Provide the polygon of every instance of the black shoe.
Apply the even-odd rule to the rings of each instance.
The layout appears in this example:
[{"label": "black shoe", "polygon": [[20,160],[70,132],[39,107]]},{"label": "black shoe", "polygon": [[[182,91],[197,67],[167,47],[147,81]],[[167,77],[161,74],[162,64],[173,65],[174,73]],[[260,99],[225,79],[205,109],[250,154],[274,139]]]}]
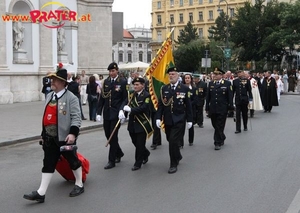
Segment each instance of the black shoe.
[{"label": "black shoe", "polygon": [[177,171],[177,167],[170,167],[168,171],[169,174],[176,173]]},{"label": "black shoe", "polygon": [[203,124],[198,125],[199,127],[200,128],[204,128]]},{"label": "black shoe", "polygon": [[189,146],[193,146],[193,143],[189,143]]},{"label": "black shoe", "polygon": [[130,169],[133,171],[134,171],[138,170],[142,167],[134,166]]},{"label": "black shoe", "polygon": [[239,130],[235,131],[235,134],[241,133],[240,129],[239,131],[237,131]]},{"label": "black shoe", "polygon": [[155,150],[157,147],[157,145],[155,144],[153,144],[149,147],[153,150]]},{"label": "black shoe", "polygon": [[122,155],[120,157],[116,157],[115,162],[116,163],[120,163],[121,162],[121,158],[125,155],[124,154],[123,152]]},{"label": "black shoe", "polygon": [[75,185],[73,189],[70,193],[69,195],[70,197],[74,197],[79,195],[83,193],[84,193],[84,186],[80,187],[76,185]]},{"label": "black shoe", "polygon": [[43,195],[39,195],[37,191],[32,191],[32,193],[30,194],[24,194],[23,197],[25,199],[33,201],[36,201],[40,203],[44,203],[45,197],[45,195],[41,196]]},{"label": "black shoe", "polygon": [[244,127],[244,131],[247,131],[249,129],[245,128]]},{"label": "black shoe", "polygon": [[179,148],[182,149],[183,149],[183,145],[180,145]]},{"label": "black shoe", "polygon": [[147,156],[142,162],[142,164],[146,164],[148,161],[149,156]]},{"label": "black shoe", "polygon": [[183,158],[181,154],[179,158],[177,161],[177,166],[179,163],[182,159]]},{"label": "black shoe", "polygon": [[221,148],[221,146],[217,145],[215,146],[215,150],[220,150]]},{"label": "black shoe", "polygon": [[106,166],[105,165],[104,169],[110,169],[116,166],[115,165],[115,164],[111,162],[108,162]]},{"label": "black shoe", "polygon": [[83,120],[87,120],[84,116],[82,119]]}]

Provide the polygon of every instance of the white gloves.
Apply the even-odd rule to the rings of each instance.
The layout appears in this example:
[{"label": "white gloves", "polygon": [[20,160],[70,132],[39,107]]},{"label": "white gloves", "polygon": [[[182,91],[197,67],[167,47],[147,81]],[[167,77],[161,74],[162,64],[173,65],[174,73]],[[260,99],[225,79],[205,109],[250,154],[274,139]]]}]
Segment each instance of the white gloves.
[{"label": "white gloves", "polygon": [[249,101],[249,105],[252,105],[254,103],[251,101]]},{"label": "white gloves", "polygon": [[190,129],[192,126],[193,125],[192,122],[187,122],[187,129]]},{"label": "white gloves", "polygon": [[122,125],[124,123],[126,119],[124,118],[125,119],[121,119],[120,122]]},{"label": "white gloves", "polygon": [[100,122],[101,122],[102,118],[101,115],[97,115],[96,118],[97,121]]},{"label": "white gloves", "polygon": [[120,120],[125,119],[125,116],[123,110],[120,110],[119,113],[118,117]]},{"label": "white gloves", "polygon": [[162,120],[158,119],[156,121],[156,126],[159,128],[161,128],[161,121]]},{"label": "white gloves", "polygon": [[127,112],[131,112],[131,108],[127,105],[125,105],[123,109],[123,110]]}]

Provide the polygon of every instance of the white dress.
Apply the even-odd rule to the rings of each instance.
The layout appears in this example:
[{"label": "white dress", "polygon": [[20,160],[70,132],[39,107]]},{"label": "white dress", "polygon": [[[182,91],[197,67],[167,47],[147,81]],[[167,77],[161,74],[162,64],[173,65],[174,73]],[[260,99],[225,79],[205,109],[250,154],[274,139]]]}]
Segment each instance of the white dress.
[{"label": "white dress", "polygon": [[263,108],[261,100],[259,91],[258,87],[257,82],[254,78],[251,78],[250,80],[252,91],[253,101],[252,105],[249,106],[249,109],[258,110],[263,110]]},{"label": "white dress", "polygon": [[277,92],[278,102],[280,99],[280,95],[282,91],[283,93],[284,85],[283,87],[283,83],[279,78],[277,81],[276,79],[277,87]]}]

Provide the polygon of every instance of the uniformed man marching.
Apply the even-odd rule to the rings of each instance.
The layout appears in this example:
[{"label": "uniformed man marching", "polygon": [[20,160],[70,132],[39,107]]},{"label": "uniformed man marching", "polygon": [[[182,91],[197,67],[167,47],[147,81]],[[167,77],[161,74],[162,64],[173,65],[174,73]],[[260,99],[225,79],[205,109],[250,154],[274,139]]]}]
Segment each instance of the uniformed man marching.
[{"label": "uniformed man marching", "polygon": [[214,136],[214,140],[215,150],[220,150],[223,145],[226,138],[224,131],[228,110],[233,110],[233,96],[231,84],[229,81],[221,79],[223,74],[225,72],[217,68],[216,68],[214,72],[214,81],[209,82],[207,95],[206,102],[206,111],[210,116],[212,125],[215,129]]},{"label": "uniformed man marching", "polygon": [[124,111],[129,112],[129,118],[128,125],[127,129],[131,138],[132,142],[136,148],[135,155],[135,162],[132,168],[132,172],[141,168],[142,164],[146,164],[148,162],[148,158],[150,154],[149,150],[145,146],[147,137],[150,137],[153,132],[153,129],[150,122],[150,113],[149,109],[150,99],[150,94],[144,89],[145,81],[143,78],[139,77],[132,80],[132,84],[134,85],[134,92],[130,93],[129,98],[128,97],[129,103],[123,107]]},{"label": "uniformed man marching", "polygon": [[180,160],[183,158],[180,152],[179,146],[184,134],[185,128],[185,122],[187,122],[187,129],[190,129],[192,126],[192,122],[193,118],[192,113],[192,108],[191,101],[189,95],[189,88],[183,84],[179,82],[179,75],[178,71],[176,67],[172,67],[167,70],[167,72],[169,75],[170,84],[166,85],[161,88],[161,98],[159,101],[156,124],[160,129],[162,118],[165,125],[165,131],[167,139],[169,143],[170,167],[167,173],[175,173]]},{"label": "uniformed man marching", "polygon": [[244,72],[240,70],[241,71],[237,71],[238,78],[234,80],[233,81],[233,95],[235,95],[236,116],[236,129],[235,133],[241,133],[241,112],[243,121],[244,131],[247,131],[248,111],[248,105],[251,104],[253,99],[251,89],[251,84],[249,79],[245,78]]},{"label": "uniformed man marching", "polygon": [[195,122],[197,123],[200,128],[203,128],[203,109],[205,102],[205,100],[207,92],[207,83],[202,80],[200,80],[200,76],[196,74],[194,76],[193,74],[194,80],[194,82],[197,89],[197,94],[196,111],[196,115],[194,116],[196,120]]},{"label": "uniformed man marching", "polygon": [[[106,138],[108,139],[113,131],[119,119],[124,121],[125,117],[123,110],[123,108],[127,99],[127,90],[126,86],[127,84],[126,80],[119,77],[118,72],[118,68],[117,64],[113,62],[108,67],[109,73],[109,77],[105,79],[102,88],[102,90],[98,106],[97,114],[97,120],[100,121],[102,112],[103,110],[103,125]],[[115,163],[119,163],[124,154],[119,145],[118,140],[118,132],[120,125],[118,125],[117,129],[111,139],[108,160],[108,162],[104,169],[110,169],[115,167]]]}]

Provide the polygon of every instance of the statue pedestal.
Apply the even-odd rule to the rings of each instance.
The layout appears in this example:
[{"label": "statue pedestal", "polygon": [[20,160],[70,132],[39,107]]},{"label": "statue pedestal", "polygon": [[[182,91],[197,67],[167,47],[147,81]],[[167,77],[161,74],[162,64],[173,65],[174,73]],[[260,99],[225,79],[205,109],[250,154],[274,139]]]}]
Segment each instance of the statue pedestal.
[{"label": "statue pedestal", "polygon": [[27,63],[29,62],[27,58],[27,51],[26,51],[23,49],[17,49],[19,50],[14,50],[13,53],[13,59],[14,63]]},{"label": "statue pedestal", "polygon": [[58,62],[65,63],[69,63],[68,60],[68,53],[67,52],[59,51],[58,54],[58,59],[57,57],[58,61]]}]

